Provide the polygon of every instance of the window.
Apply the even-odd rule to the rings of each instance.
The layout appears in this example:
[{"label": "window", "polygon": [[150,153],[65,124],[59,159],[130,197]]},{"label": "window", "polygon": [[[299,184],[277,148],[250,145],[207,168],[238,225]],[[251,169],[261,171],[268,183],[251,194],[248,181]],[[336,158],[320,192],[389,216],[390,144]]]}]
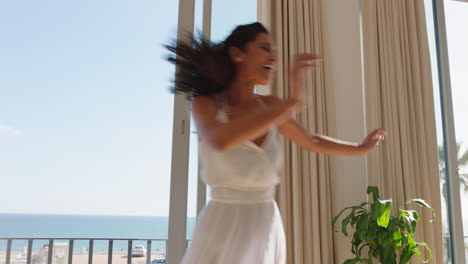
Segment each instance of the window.
[{"label": "window", "polygon": [[452,188],[452,192],[459,192],[462,215],[465,249],[465,261],[468,262],[468,124],[465,117],[468,110],[466,103],[466,98],[468,98],[468,78],[466,75],[466,69],[468,58],[468,35],[461,32],[465,32],[468,25],[468,4],[460,1],[444,0],[445,18],[447,33],[448,56],[449,62],[451,86],[456,142],[456,157],[457,171],[455,175],[458,179],[459,189]]},{"label": "window", "polygon": [[[38,2],[21,0],[0,2],[0,101],[0,171],[3,189],[0,193],[0,237],[111,237],[167,238],[172,128],[174,100],[169,91],[170,82],[174,75],[174,67],[162,59],[166,51],[161,45],[176,37],[178,1],[165,1],[162,9],[159,1],[141,0],[137,1],[107,0],[58,1],[46,0]],[[154,251],[165,251],[165,242],[154,242]],[[80,251],[89,245],[76,241],[75,250]],[[114,250],[127,250],[125,244],[114,244]],[[13,250],[23,250],[24,244],[15,243]],[[43,246],[38,243],[34,243],[35,251]]]},{"label": "window", "polygon": [[[426,14],[432,66],[438,134],[440,178],[441,182],[442,212],[444,243],[444,263],[459,263],[463,259],[468,262],[468,139],[468,127],[463,118],[467,108],[463,101],[468,97],[466,89],[468,79],[465,73],[466,69],[468,38],[463,32],[468,24],[468,4],[460,1],[446,0],[426,1]],[[448,60],[450,71],[441,66]],[[453,240],[464,241],[464,245],[454,244]],[[443,48],[447,43],[447,49]]]}]

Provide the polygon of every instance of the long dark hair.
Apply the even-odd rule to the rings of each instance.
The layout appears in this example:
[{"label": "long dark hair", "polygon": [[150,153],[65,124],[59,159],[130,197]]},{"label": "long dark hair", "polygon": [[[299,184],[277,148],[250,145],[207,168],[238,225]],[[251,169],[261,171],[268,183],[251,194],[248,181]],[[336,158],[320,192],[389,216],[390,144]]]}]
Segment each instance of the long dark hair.
[{"label": "long dark hair", "polygon": [[164,45],[171,52],[167,57],[168,61],[178,66],[177,74],[171,92],[185,94],[187,99],[191,100],[197,96],[201,96],[215,94],[223,91],[232,80],[235,72],[234,64],[229,57],[228,52],[228,47],[237,47],[242,50],[245,50],[246,44],[254,40],[259,33],[264,33],[269,34],[265,27],[261,23],[255,23],[237,26],[225,40],[219,43],[215,43],[208,41],[202,37],[190,35],[188,39],[192,41],[175,41],[170,45]]}]

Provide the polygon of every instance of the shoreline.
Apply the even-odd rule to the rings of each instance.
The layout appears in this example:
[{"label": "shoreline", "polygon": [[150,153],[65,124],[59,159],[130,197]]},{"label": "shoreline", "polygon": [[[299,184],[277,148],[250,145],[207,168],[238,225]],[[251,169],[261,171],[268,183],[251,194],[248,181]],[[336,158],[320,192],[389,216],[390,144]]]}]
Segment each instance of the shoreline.
[{"label": "shoreline", "polygon": [[[27,254],[15,252],[11,252],[10,261],[11,264],[17,264],[26,263],[26,258]],[[75,264],[88,264],[89,254],[87,253],[73,253],[73,257],[72,262]],[[99,253],[93,252],[93,264],[108,264],[108,253]],[[127,264],[127,253],[112,253],[112,263],[119,264]],[[147,256],[139,257],[134,256],[132,259],[132,264],[146,264]],[[156,252],[151,254],[150,260],[165,258],[165,254],[162,252]],[[52,263],[61,263],[66,264],[68,261],[68,255],[56,260]],[[0,264],[6,263],[6,252],[0,252]],[[47,255],[44,259],[35,261],[31,261],[31,263],[47,263]],[[33,253],[33,257],[38,255],[37,253]]]}]

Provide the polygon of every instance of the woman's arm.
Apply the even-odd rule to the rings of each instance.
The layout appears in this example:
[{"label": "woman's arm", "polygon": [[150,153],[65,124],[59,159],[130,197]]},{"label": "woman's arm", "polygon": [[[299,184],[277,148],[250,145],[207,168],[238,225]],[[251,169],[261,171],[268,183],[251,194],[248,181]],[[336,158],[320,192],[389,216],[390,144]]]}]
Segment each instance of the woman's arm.
[{"label": "woman's arm", "polygon": [[247,141],[252,140],[266,133],[272,126],[276,126],[283,123],[290,118],[291,114],[298,106],[299,102],[292,100],[282,102],[241,117],[226,123],[219,122],[216,118],[218,111],[218,107],[214,99],[206,96],[199,96],[194,99],[192,105],[192,113],[195,120],[198,132],[201,139],[209,143],[219,151],[227,151],[236,147]]},{"label": "woman's arm", "polygon": [[385,136],[385,129],[377,129],[370,133],[361,144],[354,143],[343,141],[329,137],[320,135],[310,135],[303,127],[296,123],[292,118],[279,125],[278,129],[280,133],[303,148],[313,152],[335,155],[340,155],[363,156],[372,150]]}]

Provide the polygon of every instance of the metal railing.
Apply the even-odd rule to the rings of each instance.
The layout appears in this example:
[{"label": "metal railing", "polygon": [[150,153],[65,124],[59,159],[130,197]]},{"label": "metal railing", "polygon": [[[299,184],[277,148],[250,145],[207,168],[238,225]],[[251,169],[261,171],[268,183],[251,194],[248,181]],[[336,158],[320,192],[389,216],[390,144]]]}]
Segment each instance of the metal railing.
[{"label": "metal railing", "polygon": [[[48,251],[47,264],[52,264],[54,245],[55,241],[68,241],[68,264],[73,264],[74,245],[75,241],[88,241],[88,264],[93,264],[94,244],[95,241],[108,241],[108,247],[107,251],[108,257],[107,264],[112,264],[114,251],[114,241],[127,241],[128,246],[127,251],[127,264],[132,264],[132,257],[133,241],[146,241],[146,264],[151,264],[152,242],[156,241],[160,241],[167,245],[167,239],[149,239],[127,238],[0,238],[0,241],[7,241],[6,249],[5,264],[11,264],[11,257],[13,241],[27,241],[27,251],[26,264],[33,264],[33,245],[34,241],[48,241]],[[443,236],[445,247],[450,247],[450,241],[448,236]],[[466,248],[468,244],[468,236],[464,236],[465,244]],[[448,261],[447,263],[450,263],[451,255],[447,255]],[[186,245],[187,247],[191,239],[188,239]],[[2,263],[1,259],[0,263]]]},{"label": "metal railing", "polygon": [[[444,250],[444,263],[447,264],[453,263],[453,258],[451,252],[452,254],[451,245],[451,240],[449,236],[443,236]],[[465,235],[464,237],[465,257],[466,262],[468,263],[468,236]]]},{"label": "metal railing", "polygon": [[47,264],[52,264],[54,247],[55,241],[68,241],[68,264],[73,264],[74,247],[75,241],[89,241],[88,254],[88,264],[93,264],[94,244],[95,241],[108,241],[108,248],[107,253],[108,257],[107,264],[112,264],[114,251],[114,241],[128,241],[127,256],[127,264],[132,264],[132,257],[133,241],[146,241],[146,264],[151,264],[152,242],[157,241],[163,241],[167,248],[167,239],[149,239],[127,238],[39,238],[35,237],[33,238],[0,238],[0,241],[7,241],[6,249],[5,264],[11,264],[11,257],[13,241],[27,241],[26,260],[26,264],[33,264],[33,241],[49,241],[45,246],[48,246],[47,259]]}]

